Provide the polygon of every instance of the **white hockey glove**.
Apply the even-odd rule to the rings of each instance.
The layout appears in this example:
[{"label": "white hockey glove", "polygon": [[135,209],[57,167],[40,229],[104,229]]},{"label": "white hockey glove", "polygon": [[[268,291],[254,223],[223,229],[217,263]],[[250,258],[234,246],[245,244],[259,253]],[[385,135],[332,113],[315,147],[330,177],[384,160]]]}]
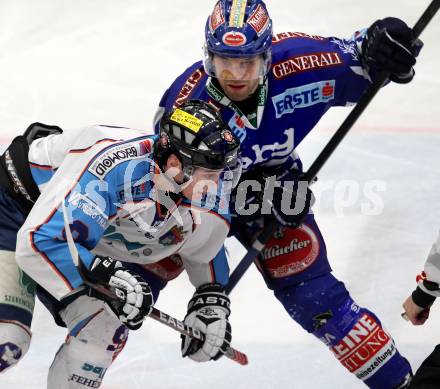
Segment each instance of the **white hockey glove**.
[{"label": "white hockey glove", "polygon": [[125,268],[122,263],[109,257],[101,257],[97,256],[93,261],[90,267],[90,278],[97,283],[107,286],[119,297],[119,300],[112,300],[108,297],[104,296],[92,289],[90,295],[103,299],[120,320],[130,329],[134,330],[140,328],[144,319],[150,314],[154,304],[153,297],[151,290],[147,283],[137,274]]},{"label": "white hockey glove", "polygon": [[230,345],[231,339],[231,327],[228,318],[230,314],[230,301],[223,288],[220,284],[205,284],[198,288],[189,302],[188,307],[188,312],[184,320],[185,324],[198,329],[205,334],[205,341],[203,344],[197,340],[182,336],[182,357],[187,356],[193,360],[199,362],[205,362],[211,360],[216,360],[224,354]]}]

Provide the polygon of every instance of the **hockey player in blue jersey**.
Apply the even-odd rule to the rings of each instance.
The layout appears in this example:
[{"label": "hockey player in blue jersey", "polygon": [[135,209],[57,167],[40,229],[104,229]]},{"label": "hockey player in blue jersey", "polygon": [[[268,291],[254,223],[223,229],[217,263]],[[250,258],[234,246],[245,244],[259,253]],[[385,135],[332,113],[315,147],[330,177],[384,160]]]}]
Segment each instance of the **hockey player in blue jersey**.
[{"label": "hockey player in blue jersey", "polygon": [[[0,159],[0,260],[8,276],[0,279],[0,295],[16,295],[28,298],[20,304],[12,299],[2,300],[0,306],[0,371],[5,371],[21,359],[29,347],[33,297],[27,283],[18,281],[17,274],[23,279],[25,273],[37,283],[39,297],[51,311],[58,324],[68,327],[68,337],[57,353],[48,374],[48,389],[99,387],[107,369],[124,347],[129,329],[138,329],[150,311],[162,286],[144,270],[144,265],[152,264],[171,256],[185,268],[196,290],[189,304],[185,322],[207,334],[204,344],[184,337],[182,354],[200,363],[218,359],[226,350],[231,339],[229,300],[223,290],[228,271],[226,262],[216,262],[216,256],[228,234],[230,217],[226,207],[219,208],[219,201],[206,201],[216,198],[218,191],[226,196],[238,179],[241,169],[238,153],[240,143],[212,106],[202,101],[189,101],[162,118],[160,136],[149,136],[141,131],[119,127],[97,126],[60,133],[60,129],[34,125],[26,135],[15,139]],[[72,259],[72,255],[66,241],[65,217],[68,219],[82,263],[90,279],[107,286],[123,299],[116,302],[86,286]],[[15,258],[22,270],[16,269]]]},{"label": "hockey player in blue jersey", "polygon": [[[241,151],[246,177],[260,180],[264,188],[263,177],[276,176],[279,182],[294,180],[303,169],[295,149],[330,107],[353,105],[382,70],[388,72],[390,82],[409,83],[414,76],[414,65],[422,44],[404,22],[395,18],[387,18],[374,22],[369,28],[357,32],[349,39],[312,35],[296,32],[273,33],[271,20],[263,0],[219,0],[207,20],[205,30],[204,60],[192,65],[175,80],[162,97],[156,120],[173,107],[178,107],[190,98],[203,99],[216,105],[223,118],[242,141]],[[371,388],[380,389],[404,388],[411,377],[411,367],[398,351],[393,339],[377,316],[368,309],[360,306],[353,300],[343,283],[334,277],[327,256],[325,243],[313,215],[307,211],[311,196],[306,196],[305,207],[300,214],[289,214],[282,209],[283,188],[273,188],[272,215],[279,223],[279,228],[267,244],[258,260],[258,266],[267,284],[289,315],[307,331],[325,343],[343,366]],[[232,218],[232,231],[244,242],[261,229],[262,218],[256,213],[253,221],[243,217],[237,209],[238,216]],[[263,195],[251,194],[249,199],[265,201]]]}]

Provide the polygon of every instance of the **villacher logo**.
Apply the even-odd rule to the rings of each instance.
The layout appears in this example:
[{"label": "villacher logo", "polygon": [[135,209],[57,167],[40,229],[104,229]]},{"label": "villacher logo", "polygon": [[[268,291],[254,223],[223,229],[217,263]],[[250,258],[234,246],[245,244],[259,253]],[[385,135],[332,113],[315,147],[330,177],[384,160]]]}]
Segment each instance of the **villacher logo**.
[{"label": "villacher logo", "polygon": [[264,261],[264,267],[273,278],[280,278],[299,273],[312,265],[318,257],[320,252],[320,246],[318,238],[312,229],[305,224],[296,229],[286,229],[283,236],[278,239],[274,238],[269,241],[262,253]]}]

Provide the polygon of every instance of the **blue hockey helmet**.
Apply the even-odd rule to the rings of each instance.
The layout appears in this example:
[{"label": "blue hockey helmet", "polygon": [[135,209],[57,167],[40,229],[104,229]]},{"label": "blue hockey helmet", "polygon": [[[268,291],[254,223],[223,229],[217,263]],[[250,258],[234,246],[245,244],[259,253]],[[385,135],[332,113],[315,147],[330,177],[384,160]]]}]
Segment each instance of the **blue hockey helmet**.
[{"label": "blue hockey helmet", "polygon": [[272,21],[267,11],[265,3],[261,0],[219,0],[216,4],[212,14],[208,17],[205,28],[205,59],[204,63],[206,72],[213,77],[212,55],[218,55],[224,57],[238,58],[262,55],[264,59],[264,70],[267,74],[270,65],[271,55],[272,29]]}]

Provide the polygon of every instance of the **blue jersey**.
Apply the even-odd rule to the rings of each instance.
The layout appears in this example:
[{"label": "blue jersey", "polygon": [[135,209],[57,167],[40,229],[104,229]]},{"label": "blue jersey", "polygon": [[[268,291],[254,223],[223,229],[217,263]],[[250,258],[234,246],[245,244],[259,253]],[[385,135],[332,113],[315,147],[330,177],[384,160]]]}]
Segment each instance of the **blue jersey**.
[{"label": "blue jersey", "polygon": [[[159,130],[159,120],[165,111],[180,105],[188,99],[199,99],[208,101],[217,106],[224,120],[241,140],[241,153],[244,171],[261,166],[282,166],[287,170],[296,169],[302,171],[302,162],[294,150],[315,126],[328,109],[334,106],[345,106],[355,104],[371,82],[367,71],[363,66],[361,59],[361,45],[365,35],[365,31],[355,33],[351,39],[315,36],[302,33],[281,33],[273,36],[272,55],[272,63],[264,84],[265,92],[264,101],[256,101],[263,109],[261,113],[246,116],[240,111],[239,104],[235,105],[216,87],[216,83],[205,74],[202,62],[195,63],[176,79],[163,96],[155,120],[155,131]],[[275,287],[289,285],[301,280],[302,274],[271,280],[268,286]],[[329,270],[329,264],[315,266],[309,275],[311,277]],[[233,224],[241,218],[233,217]]]},{"label": "blue jersey", "polygon": [[301,169],[301,164],[294,150],[313,128],[328,109],[333,106],[344,106],[356,103],[370,83],[368,75],[362,65],[360,54],[360,46],[365,33],[356,33],[351,39],[327,38],[299,33],[282,33],[273,36],[272,55],[272,64],[266,79],[267,95],[262,116],[256,125],[252,125],[252,119],[243,115],[228,104],[227,99],[216,91],[211,79],[205,73],[201,62],[195,63],[176,79],[162,97],[155,124],[158,131],[158,121],[163,113],[189,99],[199,99],[209,101],[218,107],[223,118],[242,141],[241,148],[244,171],[259,165],[283,165]]}]

